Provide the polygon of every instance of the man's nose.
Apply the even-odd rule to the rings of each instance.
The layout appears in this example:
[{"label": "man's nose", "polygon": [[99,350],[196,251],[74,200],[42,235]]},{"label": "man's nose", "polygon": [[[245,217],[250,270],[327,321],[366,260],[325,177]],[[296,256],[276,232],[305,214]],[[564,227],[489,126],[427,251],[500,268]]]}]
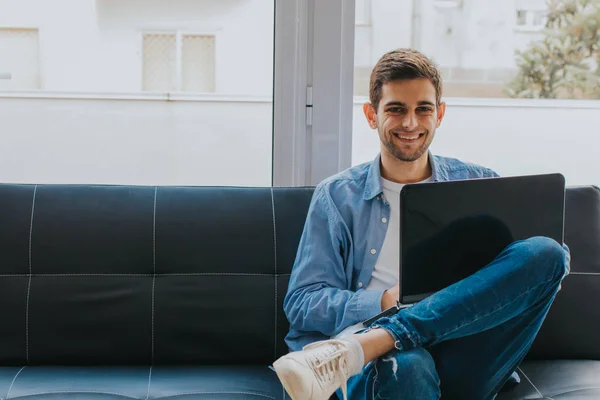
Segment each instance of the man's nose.
[{"label": "man's nose", "polygon": [[407,112],[402,122],[402,128],[408,131],[411,131],[417,128],[418,125],[416,115],[412,112]]}]

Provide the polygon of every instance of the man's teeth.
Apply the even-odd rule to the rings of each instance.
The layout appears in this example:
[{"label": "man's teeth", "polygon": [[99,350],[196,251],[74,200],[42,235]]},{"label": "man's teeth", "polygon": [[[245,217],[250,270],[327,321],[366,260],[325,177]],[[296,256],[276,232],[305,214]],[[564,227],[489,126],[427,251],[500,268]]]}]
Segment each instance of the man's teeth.
[{"label": "man's teeth", "polygon": [[420,136],[421,135],[413,136],[406,136],[398,135],[401,139],[410,140],[415,140],[419,138]]}]

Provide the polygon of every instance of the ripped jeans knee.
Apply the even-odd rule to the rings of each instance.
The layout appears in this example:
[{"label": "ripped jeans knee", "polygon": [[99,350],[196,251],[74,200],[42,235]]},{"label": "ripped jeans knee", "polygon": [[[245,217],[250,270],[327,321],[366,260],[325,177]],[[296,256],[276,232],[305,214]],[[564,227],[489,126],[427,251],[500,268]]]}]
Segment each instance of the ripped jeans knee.
[{"label": "ripped jeans knee", "polygon": [[406,351],[393,350],[377,360],[373,366],[375,370],[375,375],[373,385],[373,399],[389,399],[408,398],[423,399],[427,400],[432,399],[438,399],[440,396],[440,383],[433,358],[428,351],[422,348],[417,348]]}]

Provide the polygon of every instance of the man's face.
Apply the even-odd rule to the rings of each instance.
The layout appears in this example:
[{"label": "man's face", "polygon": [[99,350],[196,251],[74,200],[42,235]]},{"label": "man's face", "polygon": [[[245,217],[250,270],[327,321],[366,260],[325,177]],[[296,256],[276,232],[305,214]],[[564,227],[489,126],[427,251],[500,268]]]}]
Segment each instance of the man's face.
[{"label": "man's face", "polygon": [[381,98],[377,111],[369,104],[365,105],[364,110],[370,126],[378,131],[380,139],[382,152],[387,152],[399,160],[409,162],[419,159],[426,153],[434,137],[436,128],[440,126],[445,110],[445,103],[436,104],[436,91],[430,80],[426,79],[404,80],[392,81],[383,85]]}]

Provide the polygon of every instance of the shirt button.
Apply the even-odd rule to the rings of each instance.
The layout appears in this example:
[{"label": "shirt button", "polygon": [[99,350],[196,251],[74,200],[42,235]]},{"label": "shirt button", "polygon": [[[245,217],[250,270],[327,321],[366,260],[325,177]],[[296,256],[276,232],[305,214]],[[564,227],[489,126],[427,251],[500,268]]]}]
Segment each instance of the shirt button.
[{"label": "shirt button", "polygon": [[362,282],[358,282],[358,287],[361,288],[362,288],[363,284]]},{"label": "shirt button", "polygon": [[382,223],[386,223],[387,221],[387,220],[385,217],[381,219]]},{"label": "shirt button", "polygon": [[370,253],[374,255],[374,253],[375,255],[377,251],[376,250],[376,249],[372,249],[371,248]]}]

